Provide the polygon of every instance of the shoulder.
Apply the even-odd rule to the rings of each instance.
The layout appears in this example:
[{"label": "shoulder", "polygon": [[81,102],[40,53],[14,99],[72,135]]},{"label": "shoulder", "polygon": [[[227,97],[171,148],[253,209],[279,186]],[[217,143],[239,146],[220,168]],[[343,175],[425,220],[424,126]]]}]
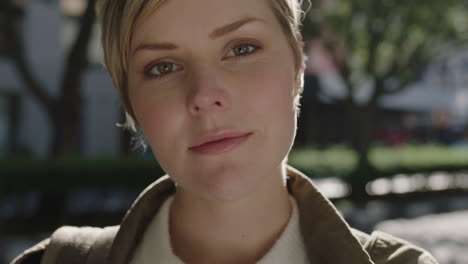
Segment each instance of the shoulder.
[{"label": "shoulder", "polygon": [[370,235],[352,228],[352,232],[360,242],[368,253],[375,264],[438,264],[438,263],[431,254],[427,251],[410,243],[409,242],[380,231],[375,231]]},{"label": "shoulder", "polygon": [[14,259],[10,264],[39,264],[46,248],[50,243],[50,238],[44,240],[32,247],[26,250]]},{"label": "shoulder", "polygon": [[13,264],[66,263],[66,259],[73,259],[80,263],[80,259],[87,259],[88,263],[103,263],[111,246],[115,236],[118,230],[119,226],[114,226],[102,228],[92,227],[79,227],[65,226],[56,230],[51,237],[26,250],[9,264]]}]

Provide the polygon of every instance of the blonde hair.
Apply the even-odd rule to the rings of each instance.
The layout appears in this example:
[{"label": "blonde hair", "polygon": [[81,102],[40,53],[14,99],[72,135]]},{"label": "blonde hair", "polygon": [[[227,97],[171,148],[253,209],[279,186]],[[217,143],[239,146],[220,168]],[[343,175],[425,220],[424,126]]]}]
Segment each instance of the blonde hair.
[{"label": "blonde hair", "polygon": [[[127,87],[128,60],[129,56],[130,44],[135,25],[142,20],[167,0],[97,0],[97,13],[101,23],[102,35],[102,43],[104,54],[104,63],[113,81],[114,85],[118,90],[121,102],[126,112],[126,121],[122,126],[130,129],[135,133],[137,130],[134,113],[129,99]],[[302,42],[300,38],[299,40],[301,23],[304,13],[301,8],[303,0],[270,0],[275,14],[284,32],[293,51],[295,62],[295,68],[297,75],[298,84],[297,97],[302,93],[303,85],[303,76],[299,76],[305,59],[302,49]],[[297,98],[297,105],[299,105],[299,98]]]}]

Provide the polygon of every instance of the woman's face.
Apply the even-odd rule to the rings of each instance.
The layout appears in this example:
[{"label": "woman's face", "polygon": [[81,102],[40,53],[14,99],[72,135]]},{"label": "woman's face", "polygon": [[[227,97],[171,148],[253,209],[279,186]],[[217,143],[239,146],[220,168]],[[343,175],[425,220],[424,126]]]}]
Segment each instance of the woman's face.
[{"label": "woman's face", "polygon": [[[293,143],[296,127],[296,115],[294,101],[294,89],[296,85],[293,53],[283,32],[270,6],[269,0],[169,0],[137,25],[132,38],[128,78],[129,96],[136,118],[161,166],[178,184],[178,188],[206,198],[230,200],[242,198],[270,182],[280,183],[282,163]],[[226,139],[213,143],[203,144],[219,138]]]}]

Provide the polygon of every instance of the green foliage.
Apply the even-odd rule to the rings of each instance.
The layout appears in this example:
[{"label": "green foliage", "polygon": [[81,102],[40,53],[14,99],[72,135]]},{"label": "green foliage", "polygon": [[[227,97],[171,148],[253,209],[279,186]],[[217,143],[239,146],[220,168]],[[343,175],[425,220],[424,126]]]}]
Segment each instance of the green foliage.
[{"label": "green foliage", "polygon": [[[414,173],[418,172],[443,170],[447,171],[468,170],[468,147],[462,148],[463,147],[456,148],[440,145],[431,144],[427,145],[408,145],[394,148],[382,147],[376,147],[372,148],[369,154],[369,158],[373,167],[377,170],[375,177],[380,176],[389,176],[400,173]],[[293,150],[290,154],[288,163],[313,177],[327,177],[334,176],[344,178],[356,168],[358,162],[358,158],[356,153],[350,149],[343,146],[336,146],[324,150],[320,150],[313,148],[304,148]]]},{"label": "green foliage", "polygon": [[417,0],[384,0],[380,1],[370,0],[347,0],[331,1],[319,0],[315,1],[309,16],[304,22],[304,35],[320,39],[325,45],[333,56],[342,76],[350,92],[355,92],[365,84],[370,82],[374,84],[376,90],[375,95],[377,97],[388,92],[399,91],[412,82],[418,79],[427,65],[437,53],[444,55],[441,49],[467,43],[468,39],[468,12],[466,0],[429,0],[425,1]]},{"label": "green foliage", "polygon": [[140,160],[133,158],[122,158],[118,159],[112,158],[91,159],[75,158],[71,158],[52,160],[26,159],[15,158],[0,160],[0,193],[18,190],[25,191],[33,191],[37,190],[46,191],[56,191],[61,190],[65,191],[73,188],[80,187],[103,188],[118,187],[143,188],[164,174],[163,170],[159,166],[154,160]]},{"label": "green foliage", "polygon": [[313,175],[315,177],[325,177],[336,176],[341,177],[351,171],[355,166],[357,162],[357,155],[351,150],[343,146],[336,146],[323,150],[312,148],[301,148],[292,150],[289,156],[288,163],[298,169],[309,175]]},{"label": "green foliage", "polygon": [[450,148],[442,145],[430,144],[431,145],[415,146],[404,146],[392,149],[380,148],[375,148],[370,151],[370,159],[376,168],[382,171],[389,170],[397,167],[404,168],[414,168],[427,169],[448,166],[457,167],[455,166],[464,167],[462,166],[468,167],[468,147]]}]

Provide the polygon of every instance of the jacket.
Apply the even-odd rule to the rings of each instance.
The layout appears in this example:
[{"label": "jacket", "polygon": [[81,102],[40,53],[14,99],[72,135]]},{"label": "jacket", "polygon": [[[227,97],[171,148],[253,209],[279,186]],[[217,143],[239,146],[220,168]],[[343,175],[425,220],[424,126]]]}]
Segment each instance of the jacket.
[{"label": "jacket", "polygon": [[[370,235],[349,227],[329,200],[321,194],[309,178],[289,165],[287,171],[288,176],[287,187],[290,194],[295,198],[298,207],[301,230],[310,263],[319,264],[329,263],[338,264],[348,264],[352,263],[369,264],[437,264],[436,260],[428,252],[405,241],[382,232],[376,231]],[[143,191],[128,211],[120,225],[106,228],[79,227],[63,227],[59,229],[48,239],[27,250],[11,262],[11,264],[54,264],[58,263],[83,264],[128,264],[134,250],[142,237],[147,226],[160,207],[167,198],[175,193],[175,183],[166,175],[156,181]]]}]

